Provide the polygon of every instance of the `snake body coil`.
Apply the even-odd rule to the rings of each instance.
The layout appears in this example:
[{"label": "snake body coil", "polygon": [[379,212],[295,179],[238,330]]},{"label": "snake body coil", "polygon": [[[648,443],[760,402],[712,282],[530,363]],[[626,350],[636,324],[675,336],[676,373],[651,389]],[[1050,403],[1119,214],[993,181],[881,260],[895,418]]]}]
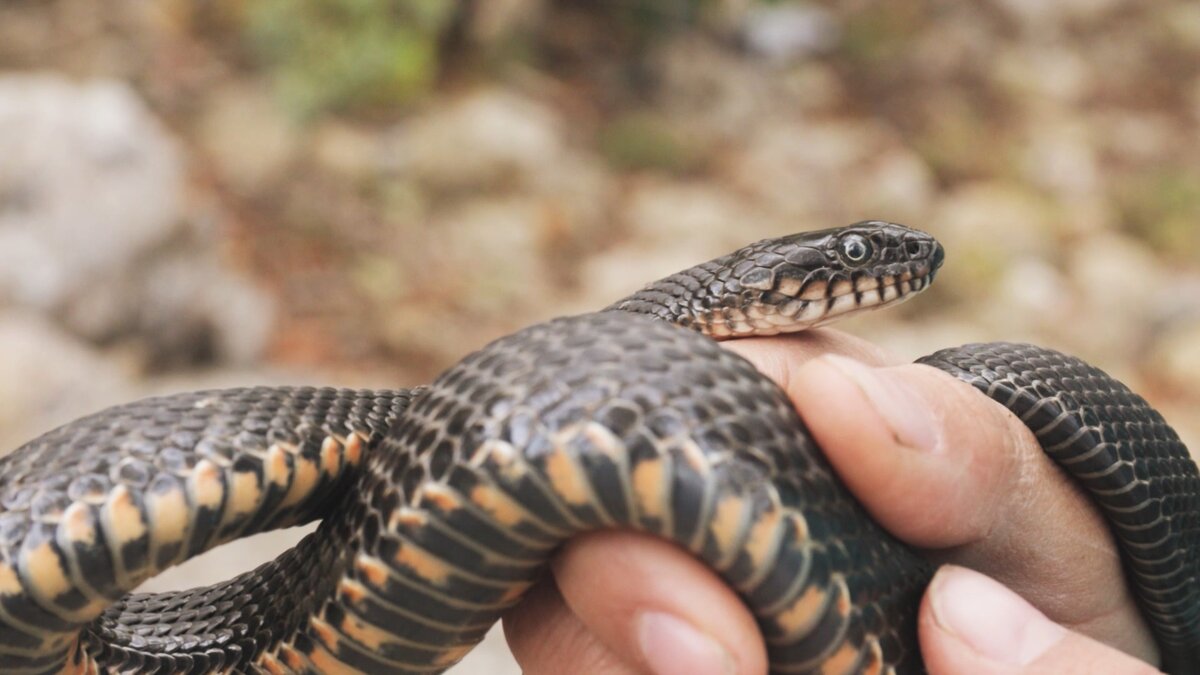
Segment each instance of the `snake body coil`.
[{"label": "snake body coil", "polygon": [[[543,572],[547,559],[564,540],[581,531],[615,526],[655,533],[692,551],[736,590],[759,620],[773,672],[917,672],[915,612],[932,569],[872,522],[836,478],[783,393],[749,364],[710,339],[789,332],[904,299],[931,283],[943,256],[934,239],[899,225],[870,222],[761,242],[650,285],[603,312],[551,321],[498,340],[454,366],[428,387],[397,391],[261,388],[180,394],[112,408],[49,432],[0,460],[0,673],[437,672],[459,660]],[[1196,585],[1200,477],[1177,436],[1144,401],[1093,367],[1034,346],[995,344],[947,349],[923,360],[973,384],[1023,418],[1051,456],[1088,489],[1113,526],[1134,589],[1171,670],[1192,671],[1200,661],[1200,599]],[[227,540],[318,519],[319,529],[273,562],[215,586],[174,593],[128,594],[158,571]]]}]

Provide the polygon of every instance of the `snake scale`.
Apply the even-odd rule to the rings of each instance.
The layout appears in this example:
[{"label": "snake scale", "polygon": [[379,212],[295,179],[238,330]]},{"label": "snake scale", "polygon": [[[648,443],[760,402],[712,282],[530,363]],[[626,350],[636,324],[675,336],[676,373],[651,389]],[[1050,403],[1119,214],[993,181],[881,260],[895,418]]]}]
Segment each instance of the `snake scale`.
[{"label": "snake scale", "polygon": [[[905,673],[923,670],[915,637],[917,605],[933,569],[874,523],[840,483],[779,388],[714,339],[797,331],[863,310],[901,302],[929,285],[943,260],[943,248],[930,236],[899,225],[873,221],[760,242],[656,282],[601,312],[549,321],[498,340],[449,369],[429,386],[391,392],[318,388],[254,388],[178,394],[114,407],[48,432],[0,460],[0,673],[264,673],[437,672],[459,660],[544,571],[547,559],[573,533],[621,526],[659,535],[697,555],[737,592],[760,623],[773,673]],[[1049,456],[1081,483],[1107,518],[1121,549],[1127,576],[1171,672],[1195,672],[1200,662],[1200,599],[1197,586],[1200,476],[1176,434],[1146,402],[1092,366],[1039,347],[1000,343],[947,349],[921,360],[968,382],[1015,413],[1033,430]],[[215,586],[161,594],[130,594],[138,584],[170,565],[240,536],[320,519],[318,529],[272,562]]]}]

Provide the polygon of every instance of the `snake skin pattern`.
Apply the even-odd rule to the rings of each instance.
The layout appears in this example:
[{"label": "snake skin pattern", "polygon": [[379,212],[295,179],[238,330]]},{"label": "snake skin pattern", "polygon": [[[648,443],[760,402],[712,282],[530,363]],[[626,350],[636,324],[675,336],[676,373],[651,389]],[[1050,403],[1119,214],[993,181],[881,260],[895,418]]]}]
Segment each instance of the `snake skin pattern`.
[{"label": "snake skin pattern", "polygon": [[[551,321],[500,339],[454,366],[427,387],[395,391],[259,388],[178,394],[112,408],[54,430],[0,459],[0,673],[438,673],[459,660],[545,571],[546,560],[571,535],[598,528],[621,527],[653,533],[686,548],[719,574],[757,616],[775,673],[920,673],[915,613],[932,568],[872,522],[836,478],[783,393],[745,361],[711,339],[788,332],[906,299],[931,283],[944,254],[932,237],[896,224],[869,222],[761,242],[651,284],[603,312]],[[926,358],[1008,406],[1035,430],[1049,455],[1081,479],[1113,524],[1133,583],[1170,669],[1186,673],[1198,662],[1195,569],[1197,471],[1172,430],[1136,395],[1083,363],[1034,347],[996,344],[949,349]],[[169,566],[239,536],[320,519],[319,529],[274,561],[218,585],[174,593],[129,594],[139,583]]]},{"label": "snake skin pattern", "polygon": [[1008,408],[1030,428],[1045,452],[1087,490],[1113,530],[1135,598],[1159,643],[1165,671],[1194,674],[1200,666],[1200,565],[1200,475],[1186,447],[1160,414],[1142,398],[1104,372],[1076,358],[1028,344],[994,343],[969,345],[941,351],[918,360],[956,375]]}]

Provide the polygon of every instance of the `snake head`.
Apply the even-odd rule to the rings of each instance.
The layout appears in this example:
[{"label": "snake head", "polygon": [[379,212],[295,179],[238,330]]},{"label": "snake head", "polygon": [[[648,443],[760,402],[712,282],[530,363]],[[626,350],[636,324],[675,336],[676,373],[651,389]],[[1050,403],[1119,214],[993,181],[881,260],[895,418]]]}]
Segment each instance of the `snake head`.
[{"label": "snake head", "polygon": [[944,249],[932,236],[902,225],[880,221],[864,221],[845,227],[802,233],[756,243],[734,254],[735,259],[756,261],[752,268],[741,262],[731,267],[727,287],[741,287],[740,292],[727,294],[722,307],[726,328],[732,328],[731,336],[744,334],[740,324],[751,324],[755,335],[799,331],[866,310],[900,303],[928,287],[944,261]]},{"label": "snake head", "polygon": [[942,247],[932,236],[902,225],[880,221],[865,221],[844,227],[795,234],[757,242],[732,253],[658,281],[609,308],[650,314],[716,338],[796,332],[859,312],[902,302],[928,287],[945,258]]}]

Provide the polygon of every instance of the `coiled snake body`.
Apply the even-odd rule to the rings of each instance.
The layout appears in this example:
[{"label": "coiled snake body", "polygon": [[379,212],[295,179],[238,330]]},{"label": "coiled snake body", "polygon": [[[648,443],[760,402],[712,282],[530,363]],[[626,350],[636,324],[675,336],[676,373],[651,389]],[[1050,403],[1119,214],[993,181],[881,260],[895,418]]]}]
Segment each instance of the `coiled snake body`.
[{"label": "coiled snake body", "polygon": [[[631,527],[675,541],[713,567],[758,617],[774,672],[913,672],[922,669],[915,639],[915,610],[932,570],[878,527],[839,483],[782,392],[746,362],[709,339],[795,331],[864,309],[896,303],[929,285],[942,261],[942,248],[929,236],[895,224],[868,222],[761,242],[655,283],[600,313],[549,321],[497,341],[451,368],[430,386],[398,391],[262,388],[180,394],[112,408],[49,432],[0,460],[0,673],[431,672],[456,663],[539,575],[556,547],[576,532],[603,527]],[[1200,664],[1200,599],[1196,583],[1200,477],[1177,436],[1141,398],[1095,369],[1067,356],[1027,345],[993,344],[947,349],[922,360],[972,384],[1022,417],[1054,460],[1079,479],[1109,520],[1122,552],[1130,583],[1159,642],[1166,668],[1185,673]],[[322,518],[318,530],[271,563],[215,586],[164,594],[128,594],[137,583],[224,540]]]}]

